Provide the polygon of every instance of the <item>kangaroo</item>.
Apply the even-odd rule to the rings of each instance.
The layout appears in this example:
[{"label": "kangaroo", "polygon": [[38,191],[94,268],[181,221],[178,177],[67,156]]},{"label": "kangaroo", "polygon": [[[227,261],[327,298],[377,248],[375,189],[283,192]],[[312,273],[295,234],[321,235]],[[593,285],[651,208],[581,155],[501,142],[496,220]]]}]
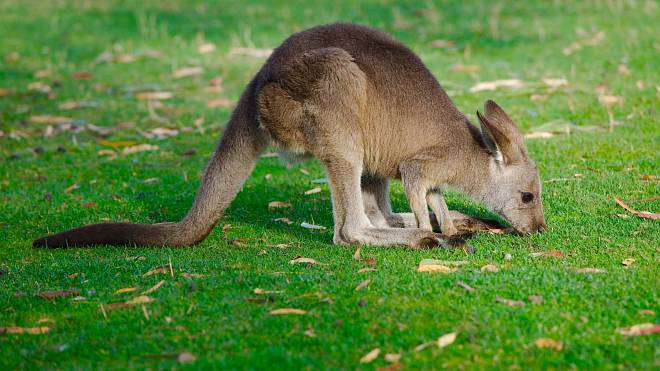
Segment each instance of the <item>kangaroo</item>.
[{"label": "kangaroo", "polygon": [[[457,189],[484,203],[523,234],[546,229],[541,201],[541,188],[538,172],[525,147],[521,133],[502,109],[493,101],[486,101],[483,115],[478,113],[481,131],[457,108],[421,60],[410,49],[383,32],[355,24],[332,24],[312,28],[292,35],[275,50],[245,89],[205,170],[201,185],[191,208],[181,221],[151,224],[107,223],[90,225],[39,238],[32,244],[37,247],[81,246],[102,244],[187,246],[197,244],[208,235],[250,174],[262,150],[270,144],[294,155],[314,155],[325,167],[331,191],[335,244],[353,244],[421,246],[446,246],[447,236],[456,232],[442,194],[447,187]],[[390,206],[389,179],[401,179],[413,213],[394,213]],[[433,232],[427,205],[433,209],[442,233]]]}]

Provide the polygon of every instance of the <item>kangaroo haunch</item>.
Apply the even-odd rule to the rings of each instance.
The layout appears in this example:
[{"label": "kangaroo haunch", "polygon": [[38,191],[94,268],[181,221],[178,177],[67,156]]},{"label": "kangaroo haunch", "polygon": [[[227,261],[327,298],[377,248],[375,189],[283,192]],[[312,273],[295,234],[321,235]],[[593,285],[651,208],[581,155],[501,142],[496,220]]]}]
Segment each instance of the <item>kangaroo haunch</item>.
[{"label": "kangaroo haunch", "polygon": [[[508,221],[519,232],[528,233],[545,230],[538,172],[525,147],[521,133],[503,110],[493,101],[486,101],[483,114],[478,112],[480,129],[470,123],[454,104],[419,58],[407,47],[381,31],[351,24],[335,24],[316,27],[293,35],[275,50],[244,91],[231,117],[221,140],[208,164],[195,200],[187,215],[180,222],[152,224],[105,223],[85,226],[37,239],[33,245],[51,247],[105,244],[115,245],[126,244],[184,246],[196,244],[207,236],[250,174],[262,150],[269,145],[275,145],[288,152],[313,155],[324,164],[331,189],[334,221],[334,242],[340,244],[404,245],[413,246],[445,245],[445,237],[456,232],[441,192],[448,187],[457,189],[484,203]],[[413,213],[393,213],[390,205],[388,180],[392,178],[401,178]],[[433,232],[428,210],[429,205],[436,216],[442,234]]]}]

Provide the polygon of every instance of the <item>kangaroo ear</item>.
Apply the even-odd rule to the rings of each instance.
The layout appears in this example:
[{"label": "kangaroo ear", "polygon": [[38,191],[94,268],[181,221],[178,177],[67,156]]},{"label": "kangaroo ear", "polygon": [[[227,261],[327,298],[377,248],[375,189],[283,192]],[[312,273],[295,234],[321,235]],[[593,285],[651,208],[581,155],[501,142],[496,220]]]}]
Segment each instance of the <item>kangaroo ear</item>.
[{"label": "kangaroo ear", "polygon": [[524,145],[523,136],[517,127],[507,115],[502,108],[497,105],[494,101],[488,100],[484,105],[485,115],[477,114],[481,126],[483,139],[490,152],[498,159],[503,159],[505,163],[513,163],[521,160],[526,157],[526,150]]}]

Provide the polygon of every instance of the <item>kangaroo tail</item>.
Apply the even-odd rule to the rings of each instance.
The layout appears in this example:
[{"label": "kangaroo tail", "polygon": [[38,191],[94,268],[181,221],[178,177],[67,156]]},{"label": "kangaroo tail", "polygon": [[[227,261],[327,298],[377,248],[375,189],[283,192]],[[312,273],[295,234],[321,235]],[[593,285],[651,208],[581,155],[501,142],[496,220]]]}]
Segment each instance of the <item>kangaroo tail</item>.
[{"label": "kangaroo tail", "polygon": [[181,221],[174,223],[142,224],[118,223],[108,223],[88,225],[39,238],[33,242],[33,247],[49,247],[82,246],[105,244],[112,245],[128,245],[189,246],[201,242],[210,232],[240,189],[252,171],[260,153],[267,144],[267,137],[258,124],[255,100],[257,80],[255,79],[248,85],[231,117],[220,142],[206,167],[202,182],[192,206],[185,217]]}]

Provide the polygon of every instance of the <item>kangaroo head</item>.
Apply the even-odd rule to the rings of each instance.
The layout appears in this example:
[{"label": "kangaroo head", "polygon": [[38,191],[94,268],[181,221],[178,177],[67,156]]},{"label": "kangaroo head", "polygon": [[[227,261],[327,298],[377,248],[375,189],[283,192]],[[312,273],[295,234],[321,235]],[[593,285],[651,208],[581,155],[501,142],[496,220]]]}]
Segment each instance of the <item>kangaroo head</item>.
[{"label": "kangaroo head", "polygon": [[502,109],[493,100],[488,100],[484,106],[485,111],[483,115],[477,111],[477,115],[480,122],[482,137],[487,149],[491,156],[488,178],[488,183],[484,188],[481,195],[486,204],[508,221],[516,231],[523,233],[543,232],[546,228],[541,200],[541,184],[537,168],[527,152],[522,134],[517,127]]}]

